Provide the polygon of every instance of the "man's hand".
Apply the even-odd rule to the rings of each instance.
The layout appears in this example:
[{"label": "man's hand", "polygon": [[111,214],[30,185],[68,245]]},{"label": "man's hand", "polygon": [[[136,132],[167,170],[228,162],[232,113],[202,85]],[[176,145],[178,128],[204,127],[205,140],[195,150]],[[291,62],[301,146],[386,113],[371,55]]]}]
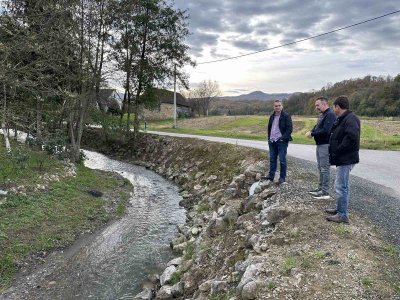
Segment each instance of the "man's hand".
[{"label": "man's hand", "polygon": [[311,138],[312,137],[311,132],[312,131],[307,131],[309,132],[306,132],[305,136],[309,138]]}]

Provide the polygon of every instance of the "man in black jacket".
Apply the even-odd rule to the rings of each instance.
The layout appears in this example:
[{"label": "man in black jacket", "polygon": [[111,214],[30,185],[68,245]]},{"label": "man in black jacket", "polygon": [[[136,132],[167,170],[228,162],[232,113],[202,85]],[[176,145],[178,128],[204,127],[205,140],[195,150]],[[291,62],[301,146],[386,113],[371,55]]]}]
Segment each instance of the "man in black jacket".
[{"label": "man in black jacket", "polygon": [[327,98],[323,97],[318,97],[315,102],[315,106],[316,110],[320,112],[317,123],[312,130],[307,132],[306,136],[310,138],[313,137],[317,145],[316,150],[316,154],[317,162],[319,173],[319,184],[317,188],[309,192],[315,199],[330,199],[329,193],[330,175],[329,150],[329,139],[331,130],[334,123],[336,119],[335,113],[330,109]]},{"label": "man in black jacket", "polygon": [[268,126],[268,140],[269,148],[270,166],[268,175],[265,179],[273,181],[275,176],[275,173],[277,169],[277,159],[279,155],[280,167],[280,176],[278,182],[280,184],[285,182],[286,178],[286,173],[287,167],[286,158],[288,143],[292,140],[291,135],[293,126],[291,116],[283,111],[283,106],[281,100],[274,100],[274,113],[270,116]]},{"label": "man in black jacket", "polygon": [[349,102],[346,96],[339,96],[334,102],[334,108],[335,112],[338,117],[333,126],[330,137],[329,146],[330,164],[336,166],[336,175],[335,186],[337,205],[335,209],[326,209],[326,212],[332,215],[327,217],[327,220],[339,223],[348,223],[348,206],[350,189],[349,182],[349,176],[352,169],[359,161],[360,129],[360,121],[356,115],[349,110]]}]

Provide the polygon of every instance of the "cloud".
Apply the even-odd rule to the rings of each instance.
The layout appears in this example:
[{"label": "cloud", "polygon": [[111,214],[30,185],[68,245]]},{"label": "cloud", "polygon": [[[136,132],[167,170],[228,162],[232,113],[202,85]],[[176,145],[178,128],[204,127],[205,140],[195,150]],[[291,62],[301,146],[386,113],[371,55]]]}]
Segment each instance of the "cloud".
[{"label": "cloud", "polygon": [[[369,0],[360,0],[352,1],[342,0],[314,1],[308,0],[301,3],[295,0],[275,1],[262,1],[250,0],[246,1],[178,0],[176,5],[189,10],[190,18],[189,22],[193,35],[189,40],[190,45],[195,45],[195,52],[199,53],[198,49],[203,49],[210,46],[214,46],[221,41],[228,42],[220,37],[234,34],[241,38],[228,41],[233,47],[249,51],[257,51],[263,48],[275,38],[282,44],[308,37],[358,22],[398,9],[398,0],[381,1]],[[379,47],[393,47],[399,39],[400,14],[387,18],[364,24],[358,27],[313,40],[309,43],[315,47],[333,51],[350,51],[346,48],[358,47],[367,50],[379,40]],[[360,36],[357,32],[362,32],[365,36]],[[205,32],[210,35],[206,39]],[[222,51],[214,51],[218,55]],[[359,42],[353,42],[356,37]],[[211,44],[209,38],[213,39]]]},{"label": "cloud", "polygon": [[266,42],[240,37],[242,38],[237,38],[232,41],[231,40],[232,45],[240,49],[252,51],[259,51],[267,48],[268,46]]}]

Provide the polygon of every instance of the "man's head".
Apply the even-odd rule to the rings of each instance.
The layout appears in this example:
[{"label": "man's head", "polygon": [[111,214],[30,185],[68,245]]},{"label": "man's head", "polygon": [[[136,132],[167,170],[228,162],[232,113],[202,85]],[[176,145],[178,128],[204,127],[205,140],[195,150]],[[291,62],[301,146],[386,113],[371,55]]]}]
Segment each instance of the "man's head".
[{"label": "man's head", "polygon": [[318,97],[315,102],[315,106],[316,110],[322,113],[326,111],[329,107],[328,100],[326,97]]},{"label": "man's head", "polygon": [[334,101],[333,106],[334,104],[334,110],[336,114],[336,115],[340,115],[345,111],[349,109],[349,101],[347,97],[345,96],[340,96]]},{"label": "man's head", "polygon": [[281,113],[282,109],[283,111],[283,106],[281,100],[275,100],[273,104],[275,113],[279,113],[277,114]]}]

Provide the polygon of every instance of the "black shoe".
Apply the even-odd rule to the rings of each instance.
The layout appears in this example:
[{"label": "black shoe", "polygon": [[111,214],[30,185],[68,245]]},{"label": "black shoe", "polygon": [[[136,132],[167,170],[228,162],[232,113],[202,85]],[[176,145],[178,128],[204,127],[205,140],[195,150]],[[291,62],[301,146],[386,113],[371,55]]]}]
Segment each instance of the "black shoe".
[{"label": "black shoe", "polygon": [[314,193],[312,197],[315,199],[321,200],[325,200],[330,199],[330,195],[326,192],[320,191],[316,193]]},{"label": "black shoe", "polygon": [[331,209],[327,208],[329,209],[325,209],[325,212],[329,214],[333,215],[337,214],[337,210],[335,209]]},{"label": "black shoe", "polygon": [[279,185],[282,184],[286,183],[285,179],[281,178],[279,178],[278,183]]},{"label": "black shoe", "polygon": [[349,221],[348,218],[340,216],[341,215],[336,214],[331,216],[326,217],[326,220],[337,223],[347,223],[348,225]]},{"label": "black shoe", "polygon": [[316,196],[314,195],[322,190],[320,188],[316,188],[316,189],[309,191],[308,193],[312,195],[312,196]]},{"label": "black shoe", "polygon": [[263,176],[262,175],[261,180],[268,181],[268,180],[273,182],[274,178],[269,176]]}]

